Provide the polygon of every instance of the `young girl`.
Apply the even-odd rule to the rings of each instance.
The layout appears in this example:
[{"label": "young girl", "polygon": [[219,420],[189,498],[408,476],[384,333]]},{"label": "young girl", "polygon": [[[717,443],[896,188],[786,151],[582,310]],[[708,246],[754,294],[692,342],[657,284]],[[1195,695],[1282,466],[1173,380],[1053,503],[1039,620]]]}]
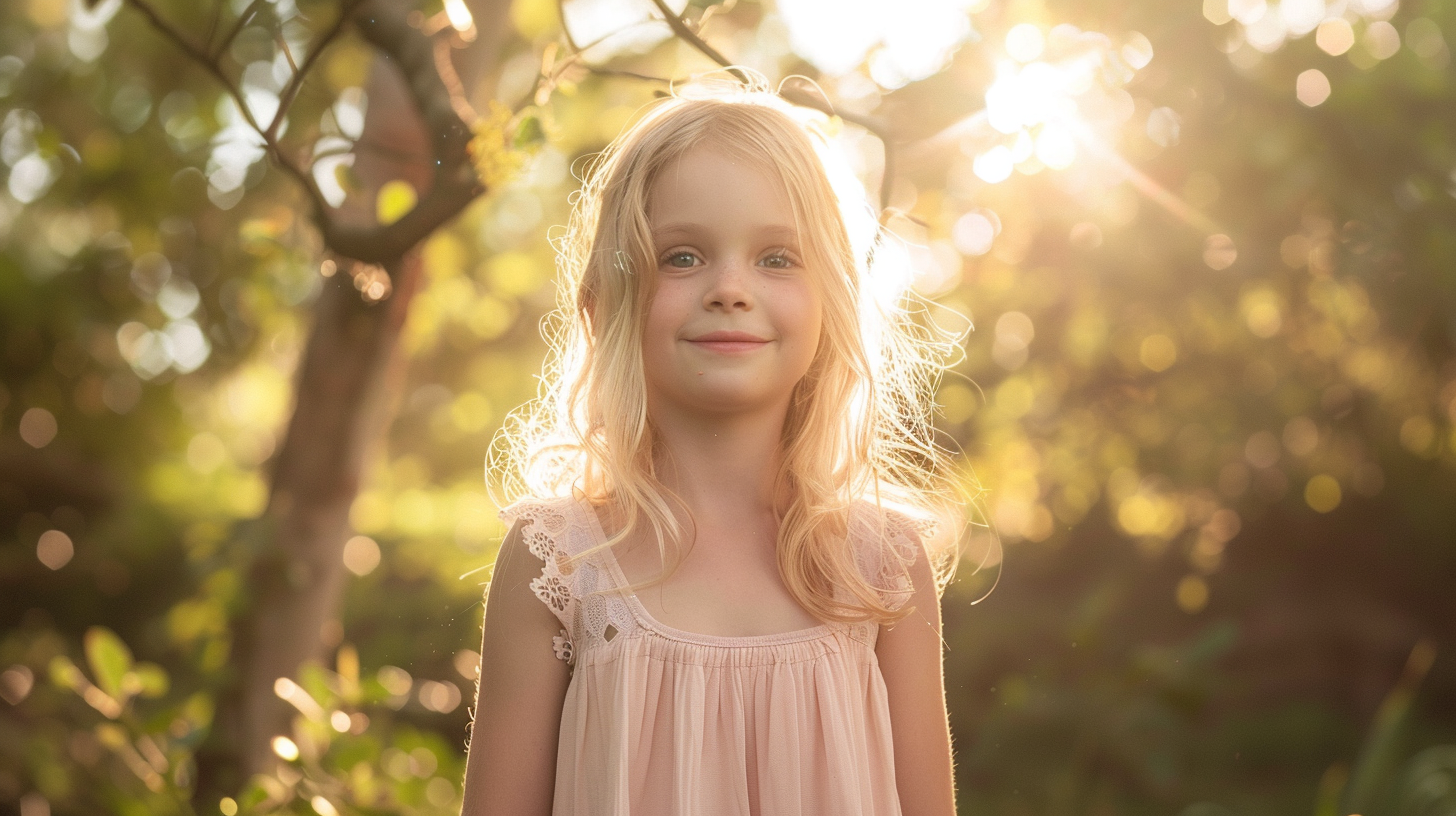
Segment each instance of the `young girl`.
[{"label": "young girl", "polygon": [[838,172],[810,115],[758,89],[663,99],[611,145],[595,165],[561,247],[562,315],[544,396],[507,434],[520,477],[487,599],[478,697],[464,789],[464,813],[482,816],[648,814],[882,816],[954,813],[952,758],[942,674],[939,599],[957,563],[955,510],[941,452],[930,439],[929,398],[938,375],[933,344],[900,307],[903,296],[868,263],[876,226],[854,177]]}]

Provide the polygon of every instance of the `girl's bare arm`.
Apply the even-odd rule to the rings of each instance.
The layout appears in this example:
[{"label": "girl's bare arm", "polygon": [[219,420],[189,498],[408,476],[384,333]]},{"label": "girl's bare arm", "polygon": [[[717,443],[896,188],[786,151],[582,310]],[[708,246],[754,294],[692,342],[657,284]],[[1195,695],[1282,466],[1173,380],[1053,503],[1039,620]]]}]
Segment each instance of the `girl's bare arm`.
[{"label": "girl's bare arm", "polygon": [[907,604],[916,610],[891,628],[881,627],[876,652],[888,694],[898,794],[904,816],[955,816],[955,798],[952,751],[944,688],[940,607],[929,562],[923,546],[909,572],[916,590]]},{"label": "girl's bare arm", "polygon": [[549,608],[530,591],[529,583],[540,574],[542,562],[528,551],[518,524],[511,529],[500,547],[486,600],[478,697],[467,758],[462,816],[547,816],[551,815],[560,718],[569,678],[567,664],[555,656],[551,643],[562,627]]}]

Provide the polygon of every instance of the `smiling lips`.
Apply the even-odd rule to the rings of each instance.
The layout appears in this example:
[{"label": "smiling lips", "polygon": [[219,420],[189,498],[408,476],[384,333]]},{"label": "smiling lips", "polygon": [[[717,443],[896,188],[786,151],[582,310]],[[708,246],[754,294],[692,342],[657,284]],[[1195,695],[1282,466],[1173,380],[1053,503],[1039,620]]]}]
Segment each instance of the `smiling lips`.
[{"label": "smiling lips", "polygon": [[729,354],[749,352],[761,348],[770,341],[766,339],[749,333],[736,331],[717,331],[687,339],[690,343],[697,347],[714,352]]}]

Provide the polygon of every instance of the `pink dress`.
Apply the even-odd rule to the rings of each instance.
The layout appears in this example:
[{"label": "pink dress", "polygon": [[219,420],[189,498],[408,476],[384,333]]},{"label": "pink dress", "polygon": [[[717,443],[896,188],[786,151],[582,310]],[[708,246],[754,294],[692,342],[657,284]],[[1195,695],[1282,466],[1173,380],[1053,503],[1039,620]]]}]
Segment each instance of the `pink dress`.
[{"label": "pink dress", "polygon": [[[609,547],[570,566],[563,559],[606,541],[595,511],[575,499],[519,502],[500,514],[508,524],[520,520],[529,550],[544,562],[542,573],[530,586],[558,617],[564,629],[554,640],[555,653],[572,667],[561,717],[553,816],[657,816],[900,816],[887,694],[875,651],[879,625],[874,622],[822,624],[809,629],[757,637],[726,637],[689,633],[656,622],[633,594],[618,591],[629,583]],[[907,569],[920,545],[907,519],[888,513],[889,527],[875,524],[876,512],[865,503],[851,516],[850,535],[863,574],[893,609],[902,606],[913,593]]]}]

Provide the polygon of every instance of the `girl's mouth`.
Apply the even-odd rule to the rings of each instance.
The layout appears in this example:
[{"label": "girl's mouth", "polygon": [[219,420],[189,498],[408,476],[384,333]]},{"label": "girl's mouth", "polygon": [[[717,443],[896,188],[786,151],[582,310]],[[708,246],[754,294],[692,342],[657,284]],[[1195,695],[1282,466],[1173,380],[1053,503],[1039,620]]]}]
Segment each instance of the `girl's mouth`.
[{"label": "girl's mouth", "polygon": [[714,352],[731,354],[748,352],[761,348],[767,344],[769,340],[746,332],[734,331],[717,331],[687,339],[692,345]]}]

